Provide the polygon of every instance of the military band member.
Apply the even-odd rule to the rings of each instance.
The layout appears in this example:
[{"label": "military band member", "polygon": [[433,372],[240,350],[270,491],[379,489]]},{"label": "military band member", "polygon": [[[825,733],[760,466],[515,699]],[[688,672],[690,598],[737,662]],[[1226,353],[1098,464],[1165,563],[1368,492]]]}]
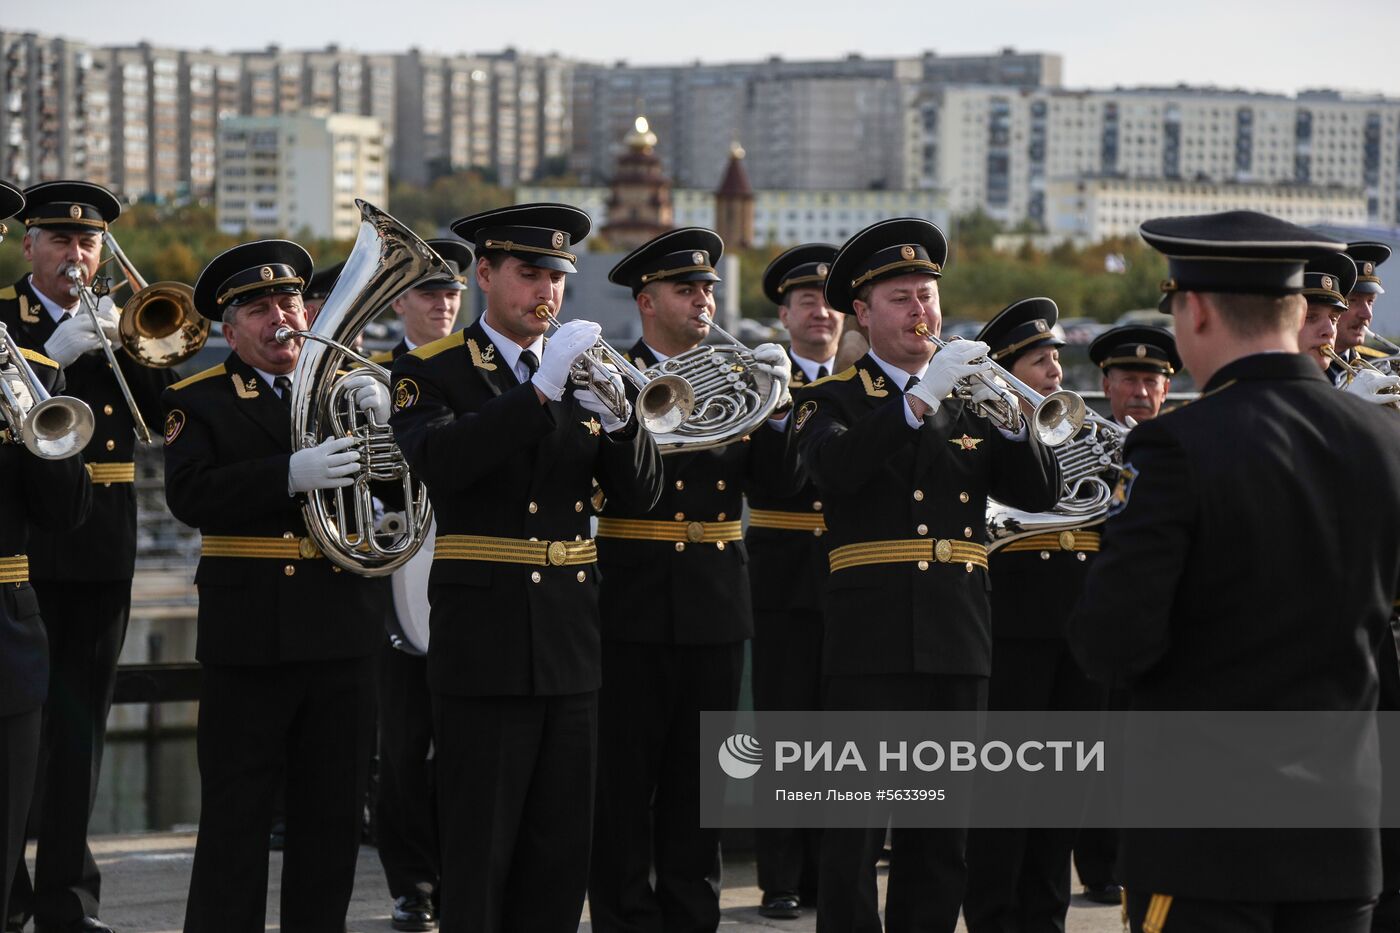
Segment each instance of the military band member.
[{"label": "military band member", "polygon": [[[740,519],[745,492],[789,493],[797,481],[792,449],[781,421],[771,420],[744,440],[704,451],[669,453],[664,459],[664,488],[654,507],[608,500],[598,523],[604,679],[600,697],[597,820],[589,887],[590,918],[595,931],[713,930],[719,922],[719,831],[700,827],[699,713],[703,710],[732,710],[737,708],[745,640],[753,635],[753,616]],[[702,317],[715,314],[715,269],[724,247],[719,235],[705,228],[680,228],[635,249],[610,271],[609,281],[631,289],[642,320],[642,338],[630,349],[631,362],[643,370],[698,347],[710,330]],[[752,351],[757,365],[787,388],[791,364],[782,348],[767,343]]]},{"label": "military band member", "polygon": [[[824,708],[836,710],[984,710],[992,658],[986,549],[982,545],[987,495],[1028,511],[1047,511],[1059,498],[1059,472],[1050,451],[1028,436],[1025,423],[1007,433],[949,394],[958,384],[990,369],[985,343],[959,340],[936,352],[922,331],[937,335],[942,323],[937,286],[948,248],[939,227],[923,219],[897,218],[872,225],[848,240],[832,263],[825,290],[827,303],[868,327],[871,350],[852,367],[800,391],[793,423],[805,468],[821,492],[831,568],[825,591]],[[966,879],[963,829],[914,830],[896,826],[893,830],[885,920],[890,930],[954,930]],[[880,930],[875,868],[885,835],[884,828],[828,830],[823,834],[818,929],[824,931]]]},{"label": "military band member", "polygon": [[[426,657],[386,641],[381,644],[379,664],[379,756],[376,843],[393,902],[391,924],[398,931],[432,930],[436,923],[440,869],[437,823],[430,755],[432,747],[432,706],[428,690]],[[473,260],[471,247],[457,239],[434,239],[426,242],[444,259],[450,273],[418,283],[391,302],[394,311],[404,325],[403,338],[390,350],[371,358],[385,367],[405,354],[449,335],[455,325]]]},{"label": "military band member", "polygon": [[452,230],[475,246],[477,283],[486,297],[486,312],[470,327],[401,356],[395,365],[395,433],[413,471],[427,483],[438,525],[430,588],[431,610],[428,679],[434,710],[435,770],[442,856],[442,930],[572,932],[578,924],[587,881],[601,662],[595,543],[588,537],[593,477],[617,507],[644,510],[657,500],[661,473],[657,448],[628,411],[610,411],[592,389],[570,389],[570,368],[597,342],[599,325],[571,319],[545,342],[547,322],[537,309],[560,315],[567,274],[575,271],[574,247],[591,229],[586,213],[564,205],[534,204],[502,208],[459,220]]},{"label": "military band member", "polygon": [[[988,689],[989,710],[1079,710],[1100,708],[1102,693],[1084,675],[1068,651],[1065,626],[1099,542],[1098,531],[1089,527],[1026,536],[1003,546],[990,557],[992,646],[992,663]],[[1076,830],[1069,828],[979,828],[970,830],[967,849],[968,887],[962,910],[970,932],[1063,929],[1070,900],[1069,863]],[[1062,378],[1058,349],[1065,344],[1057,332],[1058,308],[1051,299],[1041,297],[1017,301],[990,319],[976,338],[990,346],[990,358],[1043,396],[1060,389]]]},{"label": "military band member", "polygon": [[[1377,702],[1376,650],[1388,633],[1391,605],[1400,589],[1400,532],[1390,523],[1341,523],[1352,490],[1366,484],[1378,515],[1400,510],[1400,454],[1388,416],[1330,387],[1312,360],[1296,352],[1306,260],[1343,248],[1307,230],[1262,214],[1234,213],[1147,221],[1141,236],[1169,259],[1162,309],[1172,314],[1179,353],[1202,390],[1201,398],[1136,428],[1128,436],[1124,472],[1103,545],[1070,624],[1071,643],[1085,671],[1100,682],[1126,685],[1133,710],[1373,710]],[[1132,929],[1365,931],[1381,882],[1376,829],[1156,830],[1125,828],[1120,861]],[[1238,556],[1263,541],[1276,542],[1267,561],[1241,561]],[[1288,585],[1290,580],[1349,580],[1345,587]],[[1243,765],[1224,755],[1222,771]]]},{"label": "military band member", "polygon": [[329,295],[344,266],[344,261],[323,267],[314,271],[303,292],[303,300],[306,312],[308,327],[313,324],[320,309]]},{"label": "military band member", "polygon": [[1123,325],[1104,332],[1092,342],[1088,351],[1090,359],[1102,371],[1102,389],[1109,404],[1112,419],[1126,428],[1158,416],[1171,386],[1171,379],[1182,366],[1173,334],[1164,328],[1147,325]]},{"label": "military band member", "polygon": [[[793,496],[771,496],[756,488],[748,495],[749,523],[746,539],[754,617],[754,633],[751,646],[753,703],[758,710],[815,710],[821,708],[821,594],[827,572],[822,503],[814,486],[805,482]],[[763,289],[789,333],[793,389],[832,374],[844,316],[825,304],[824,283],[837,247],[819,243],[793,247],[774,259],[763,273]],[[820,849],[819,829],[756,829],[757,878],[762,894],[760,915],[783,920],[799,916],[803,905],[815,909]]]},{"label": "military band member", "polygon": [[[1356,371],[1350,373],[1321,351],[1323,342],[1342,355],[1336,348],[1341,339],[1342,321],[1346,321],[1350,339],[1365,340],[1366,325],[1371,319],[1371,304],[1380,286],[1371,260],[1354,261],[1348,254],[1330,254],[1308,262],[1304,294],[1308,301],[1307,315],[1299,335],[1300,349],[1326,361],[1324,367],[1341,388],[1373,404],[1394,406],[1400,386],[1400,377],[1386,374],[1370,367],[1368,360],[1385,355],[1362,344],[1353,344],[1343,356]],[[1379,244],[1358,244],[1348,249],[1359,249],[1362,255],[1385,257],[1389,253],[1371,249]],[[1361,269],[1372,268],[1369,282],[1361,282]],[[1332,338],[1323,341],[1330,330]]]},{"label": "military band member", "polygon": [[1308,355],[1318,364],[1320,371],[1326,372],[1334,361],[1322,351],[1324,347],[1335,349],[1339,318],[1349,310],[1348,296],[1355,284],[1357,273],[1356,263],[1344,253],[1332,253],[1309,261],[1306,267],[1303,294],[1307,302],[1305,316],[1298,335],[1299,351]]},{"label": "military band member", "polygon": [[[221,324],[231,350],[224,362],[171,386],[165,393],[165,493],[173,516],[201,531],[201,556],[195,577],[199,600],[196,656],[204,669],[197,737],[201,780],[201,814],[185,922],[186,931],[261,929],[264,925],[268,866],[267,835],[276,788],[285,789],[286,829],[280,913],[283,929],[342,929],[353,885],[368,761],[373,741],[374,653],[388,607],[386,582],[340,571],[309,539],[302,512],[304,493],[349,485],[360,466],[354,438],[332,438],[293,453],[291,438],[292,372],[300,352],[299,341],[278,342],[279,327],[306,328],[301,289],[311,272],[311,257],[299,246],[286,240],[263,240],[234,247],[209,262],[194,285],[198,312]],[[361,408],[388,422],[388,390],[367,376],[346,390]]]},{"label": "military band member", "polygon": [[[26,189],[24,256],[32,271],[0,294],[0,318],[20,345],[41,352],[65,368],[66,391],[90,405],[98,425],[83,455],[93,484],[92,508],[81,526],[67,531],[34,528],[29,544],[30,574],[50,640],[50,694],[64,701],[47,705],[44,731],[45,769],[38,782],[44,789],[38,825],[38,847],[33,888],[22,866],[13,883],[11,911],[35,916],[37,925],[49,930],[106,928],[97,918],[100,905],[100,871],[87,845],[88,824],[96,793],[117,665],[128,621],[136,549],[135,420],[101,348],[104,340],[116,340],[119,312],[108,298],[101,301],[97,328],[73,292],[67,269],[76,267],[87,284],[99,270],[104,233],[122,211],[114,194],[97,184],[55,180]],[[119,349],[115,355],[146,425],[159,426],[161,390],[176,378],[169,370],[147,368]]]},{"label": "military band member", "polygon": [[[1348,296],[1348,309],[1341,314],[1337,324],[1336,352],[1346,361],[1351,362],[1357,357],[1376,356],[1382,355],[1365,347],[1367,329],[1373,319],[1375,298],[1385,292],[1377,268],[1391,256],[1391,248],[1381,242],[1359,241],[1347,245],[1346,251],[1357,267],[1356,282]],[[1334,363],[1328,370],[1333,382],[1341,387],[1348,381],[1345,369]]]},{"label": "military band member", "polygon": [[[45,526],[57,532],[78,526],[91,504],[91,489],[80,454],[53,461],[32,455],[9,430],[0,446],[0,576],[0,881],[0,917],[9,929],[9,883],[23,855],[26,825],[38,762],[42,707],[46,699],[49,674],[47,639],[35,593],[28,581],[27,541],[30,527]],[[32,350],[22,350],[24,361],[10,361],[9,366],[27,365],[48,391],[56,395],[63,378],[56,362]],[[0,217],[8,218],[20,213],[26,201],[17,188],[0,181]],[[0,236],[4,235],[6,225],[0,224]]]}]

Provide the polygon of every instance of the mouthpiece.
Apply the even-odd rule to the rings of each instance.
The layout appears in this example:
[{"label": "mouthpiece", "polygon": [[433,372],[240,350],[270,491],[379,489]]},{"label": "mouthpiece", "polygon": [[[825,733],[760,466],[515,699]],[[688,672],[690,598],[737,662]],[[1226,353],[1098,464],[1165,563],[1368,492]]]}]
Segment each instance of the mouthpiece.
[{"label": "mouthpiece", "polygon": [[274,335],[275,340],[284,344],[288,343],[298,336],[298,332],[289,327],[284,326],[277,329]]},{"label": "mouthpiece", "polygon": [[551,315],[551,309],[549,305],[543,303],[536,306],[534,312],[537,317],[542,320],[547,320]]}]

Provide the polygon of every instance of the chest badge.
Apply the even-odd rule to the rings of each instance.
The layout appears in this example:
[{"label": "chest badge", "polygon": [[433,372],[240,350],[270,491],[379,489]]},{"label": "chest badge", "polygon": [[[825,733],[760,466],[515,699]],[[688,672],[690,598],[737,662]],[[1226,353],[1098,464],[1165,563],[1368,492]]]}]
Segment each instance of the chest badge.
[{"label": "chest badge", "polygon": [[488,343],[483,352],[474,339],[467,339],[467,346],[474,366],[485,371],[493,371],[498,368],[494,361],[496,351],[494,345]]},{"label": "chest badge", "polygon": [[259,397],[258,382],[256,377],[251,377],[244,381],[238,374],[232,373],[231,380],[237,397],[244,399],[249,399]]},{"label": "chest badge", "polygon": [[887,397],[889,393],[885,385],[885,377],[882,375],[873,379],[868,371],[864,369],[860,369],[859,374],[867,395],[870,397],[880,398]]},{"label": "chest badge", "polygon": [[580,423],[587,432],[592,436],[599,436],[601,432],[601,424],[593,417],[588,420]]},{"label": "chest badge", "polygon": [[39,322],[39,317],[37,312],[29,302],[26,295],[19,295],[19,316],[21,321],[27,324],[35,324]]},{"label": "chest badge", "polygon": [[961,450],[968,451],[976,450],[979,444],[983,442],[984,438],[973,438],[965,434],[958,438],[950,438],[949,443],[958,446]]}]

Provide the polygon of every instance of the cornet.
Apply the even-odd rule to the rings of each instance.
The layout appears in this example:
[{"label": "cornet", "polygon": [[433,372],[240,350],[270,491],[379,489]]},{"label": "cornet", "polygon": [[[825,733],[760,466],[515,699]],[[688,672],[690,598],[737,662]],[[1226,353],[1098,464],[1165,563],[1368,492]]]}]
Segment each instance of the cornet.
[{"label": "cornet", "polygon": [[[955,397],[971,401],[975,382],[997,394],[997,400],[979,400],[973,404],[979,413],[1007,431],[1019,432],[1023,422],[1023,409],[1031,409],[1031,424],[1037,438],[1046,447],[1059,447],[1078,435],[1087,418],[1087,406],[1079,394],[1063,389],[1043,395],[1012,375],[1007,369],[991,361],[991,374],[978,373],[955,388]],[[931,334],[926,324],[920,323],[914,330],[941,350],[950,344]],[[988,359],[982,356],[977,362]]]},{"label": "cornet", "polygon": [[80,452],[88,443],[94,430],[94,417],[88,405],[80,399],[66,396],[50,396],[4,325],[0,322],[0,415],[8,425],[7,432],[10,440],[21,442],[33,454],[44,459],[59,460]]}]

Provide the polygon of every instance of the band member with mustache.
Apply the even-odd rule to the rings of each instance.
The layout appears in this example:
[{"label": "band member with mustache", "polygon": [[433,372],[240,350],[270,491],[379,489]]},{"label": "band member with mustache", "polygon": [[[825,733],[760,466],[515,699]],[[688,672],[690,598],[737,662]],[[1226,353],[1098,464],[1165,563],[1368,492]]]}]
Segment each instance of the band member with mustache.
[{"label": "band member with mustache", "polygon": [[[101,300],[97,326],[80,304],[67,270],[75,267],[88,285],[99,270],[104,234],[121,213],[121,202],[106,188],[82,181],[53,181],[26,189],[24,253],[32,271],[0,293],[0,318],[20,345],[43,353],[64,367],[67,392],[89,404],[97,424],[83,457],[93,485],[91,510],[79,528],[69,530],[35,529],[29,541],[30,574],[49,635],[51,698],[45,712],[43,793],[33,885],[25,867],[15,874],[11,913],[33,917],[44,930],[106,930],[99,919],[101,874],[86,842],[101,767],[107,718],[129,614],[136,553],[135,421],[101,346],[116,340],[119,312],[109,299]],[[144,367],[119,348],[115,356],[145,423],[159,424],[161,390],[176,378],[170,370]]]},{"label": "band member with mustache", "polygon": [[[1022,423],[1002,428],[950,393],[964,386],[980,401],[993,393],[973,382],[992,367],[987,343],[958,340],[937,351],[929,338],[942,329],[938,287],[949,247],[938,226],[918,218],[896,218],[869,226],[848,240],[832,262],[825,288],[827,304],[867,327],[872,348],[854,366],[799,391],[793,423],[805,469],[821,493],[830,571],[824,593],[824,708],[835,710],[985,710],[993,656],[984,527],[988,495],[1028,511],[1046,511],[1058,501],[1060,482],[1057,462]],[[884,921],[890,931],[948,931],[956,928],[966,880],[965,829],[916,829],[895,825],[892,830],[890,868]],[[818,928],[825,933],[880,930],[875,866],[886,834],[883,822],[865,829],[828,829],[823,833]]]},{"label": "band member with mustache", "polygon": [[[0,724],[0,882],[0,917],[10,929],[9,884],[23,855],[26,825],[39,757],[42,709],[47,693],[49,671],[47,638],[34,590],[28,579],[27,541],[31,527],[45,526],[55,531],[71,529],[81,522],[91,504],[91,488],[80,453],[54,460],[38,457],[26,449],[13,434],[0,443],[0,571]],[[24,360],[10,361],[12,367],[27,365],[48,392],[60,395],[62,376],[58,363],[34,351],[21,350]],[[8,218],[20,213],[26,201],[18,189],[0,181],[0,217]]]},{"label": "band member with mustache", "polygon": [[1091,362],[1099,366],[1103,374],[1102,386],[1109,403],[1113,420],[1126,427],[1154,418],[1159,414],[1171,384],[1171,377],[1181,365],[1172,333],[1162,328],[1145,325],[1124,325],[1105,331],[1091,343],[1088,351]]},{"label": "band member with mustache", "polygon": [[[376,844],[392,898],[391,926],[407,933],[435,928],[441,872],[431,762],[432,740],[432,706],[428,689],[426,657],[385,639],[379,653],[379,753]],[[470,246],[461,240],[445,238],[426,241],[448,265],[448,274],[419,282],[393,301],[391,307],[404,325],[403,338],[390,350],[370,358],[386,367],[403,355],[449,335],[456,323],[474,257]]]},{"label": "band member with mustache", "polygon": [[[1347,245],[1346,253],[1355,263],[1357,270],[1355,284],[1347,296],[1348,307],[1338,318],[1335,350],[1342,359],[1351,362],[1357,357],[1377,357],[1385,355],[1365,347],[1366,332],[1374,316],[1374,304],[1377,296],[1385,292],[1377,268],[1391,257],[1391,248],[1382,242],[1358,241]],[[1349,381],[1346,369],[1334,362],[1327,372],[1337,386],[1345,385]]]},{"label": "band member with mustache", "polygon": [[[756,488],[748,497],[750,512],[746,540],[754,615],[754,634],[751,647],[754,706],[760,710],[820,710],[822,641],[821,592],[827,570],[821,497],[812,484],[805,483],[791,496],[771,496]],[[778,307],[778,316],[789,332],[793,389],[833,374],[845,316],[826,305],[823,287],[837,246],[817,243],[790,248],[771,262],[763,275],[764,294]],[[786,920],[799,916],[803,907],[815,910],[820,851],[819,829],[755,829],[758,881],[762,894],[760,915]]]},{"label": "band member with mustache", "polygon": [[[342,929],[353,886],[368,765],[373,746],[374,658],[388,610],[388,581],[344,572],[324,556],[308,534],[302,511],[307,492],[350,486],[362,457],[355,437],[331,437],[313,446],[292,450],[292,374],[301,351],[301,340],[279,341],[279,328],[306,329],[301,290],[313,268],[305,249],[287,240],[263,240],[236,246],[211,260],[193,288],[197,311],[220,323],[231,352],[223,362],[165,390],[165,485],[171,513],[201,533],[201,556],[194,578],[199,594],[196,655],[203,669],[198,728],[201,810],[184,930],[259,930],[265,923],[268,862],[267,838],[276,790],[284,789],[286,824],[280,915],[283,929]],[[354,374],[345,381],[346,394],[367,418],[388,423],[388,390],[368,374]]]},{"label": "band member with mustache", "polygon": [[[593,478],[617,508],[647,509],[660,493],[660,453],[629,410],[612,410],[593,389],[573,385],[574,364],[597,344],[600,327],[585,320],[568,320],[546,340],[550,317],[562,313],[566,276],[576,271],[574,249],[592,227],[585,212],[559,203],[503,207],[456,221],[452,230],[476,248],[476,282],[486,297],[486,311],[472,326],[401,356],[394,365],[394,431],[410,467],[427,485],[438,523],[429,593],[431,602],[428,683],[432,701],[442,887],[440,928],[450,931],[560,933],[577,930],[587,883],[598,742],[598,692],[603,676],[595,544],[589,535]],[[621,379],[595,370],[595,376],[621,395]],[[600,833],[616,831],[600,820]]]},{"label": "band member with mustache", "polygon": [[[798,483],[793,451],[778,415],[743,440],[707,450],[671,452],[665,458],[661,498],[651,507],[608,501],[598,525],[604,680],[600,695],[597,821],[589,888],[590,920],[598,933],[713,930],[719,923],[719,830],[700,826],[699,713],[703,710],[734,710],[738,702],[745,640],[754,634],[747,561],[740,525],[744,494],[760,488],[777,495],[789,492]],[[610,271],[608,280],[631,291],[642,322],[642,338],[629,350],[632,362],[642,371],[698,347],[710,332],[705,317],[715,315],[715,267],[725,247],[712,230],[692,227],[667,232],[632,251]],[[752,351],[754,361],[786,394],[792,363],[780,346],[765,343]]]},{"label": "band member with mustache", "polygon": [[[1092,559],[1100,547],[1096,529],[1075,528],[1020,538],[999,548],[990,558],[993,649],[987,708],[994,710],[1098,710],[1103,692],[1088,680],[1070,654],[1065,627]],[[1070,855],[1077,831],[1072,825],[1061,828],[975,828],[968,833],[968,886],[962,912],[970,932],[1063,929],[1070,901]],[[1064,342],[1055,329],[1059,309],[1050,298],[1039,297],[1017,301],[994,316],[976,337],[990,346],[990,358],[1043,396],[1060,389],[1063,376],[1058,354]]]}]

